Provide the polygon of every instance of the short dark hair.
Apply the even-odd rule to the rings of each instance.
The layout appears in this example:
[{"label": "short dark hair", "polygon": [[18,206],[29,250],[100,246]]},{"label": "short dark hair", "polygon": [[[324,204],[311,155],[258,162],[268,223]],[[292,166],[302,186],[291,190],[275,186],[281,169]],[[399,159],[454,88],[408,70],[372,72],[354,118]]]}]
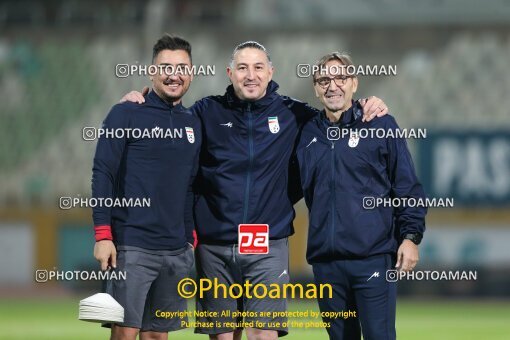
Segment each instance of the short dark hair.
[{"label": "short dark hair", "polygon": [[270,54],[269,53],[265,47],[261,44],[255,41],[248,41],[241,43],[235,47],[232,54],[231,59],[230,65],[233,66],[233,63],[236,53],[243,49],[248,48],[253,48],[258,49],[262,51],[266,54],[268,61],[271,64]]},{"label": "short dark hair", "polygon": [[161,37],[156,43],[153,48],[153,56],[152,60],[154,61],[159,53],[164,50],[171,50],[173,51],[178,50],[182,50],[186,51],[192,61],[191,44],[183,38],[166,33],[166,34]]}]

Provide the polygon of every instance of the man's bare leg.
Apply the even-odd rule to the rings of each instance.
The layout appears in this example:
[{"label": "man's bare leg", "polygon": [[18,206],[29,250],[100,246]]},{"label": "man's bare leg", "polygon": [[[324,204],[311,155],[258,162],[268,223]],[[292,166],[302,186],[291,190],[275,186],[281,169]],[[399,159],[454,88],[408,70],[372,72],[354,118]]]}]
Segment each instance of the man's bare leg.
[{"label": "man's bare leg", "polygon": [[242,329],[236,329],[236,330],[232,332],[224,333],[219,334],[209,335],[210,340],[241,340],[242,338]]},{"label": "man's bare leg", "polygon": [[140,340],[167,340],[168,338],[168,332],[164,332],[146,331],[141,331],[140,334]]},{"label": "man's bare leg", "polygon": [[119,326],[114,324],[111,329],[111,340],[136,340],[139,330],[138,328],[126,327]]},{"label": "man's bare leg", "polygon": [[278,332],[275,330],[268,330],[253,328],[247,328],[246,331],[247,336],[248,340],[277,340],[278,338]]}]

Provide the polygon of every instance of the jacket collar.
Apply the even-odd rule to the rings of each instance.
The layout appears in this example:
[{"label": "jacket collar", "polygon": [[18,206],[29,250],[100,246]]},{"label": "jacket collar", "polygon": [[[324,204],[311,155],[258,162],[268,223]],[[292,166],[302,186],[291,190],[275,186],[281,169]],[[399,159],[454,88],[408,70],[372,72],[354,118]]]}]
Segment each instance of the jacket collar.
[{"label": "jacket collar", "polygon": [[269,106],[273,101],[277,99],[279,95],[276,91],[278,90],[279,86],[277,83],[271,80],[268,85],[265,96],[255,101],[247,101],[239,99],[235,93],[233,86],[232,84],[227,87],[225,95],[227,100],[228,105],[234,108],[244,109],[250,104],[253,109],[262,108]]},{"label": "jacket collar", "polygon": [[327,116],[325,110],[321,110],[319,117],[321,123],[327,127],[335,126],[336,127],[349,127],[361,119],[363,115],[363,110],[359,101],[353,101],[352,106],[341,114],[340,119],[336,122],[331,122]]},{"label": "jacket collar", "polygon": [[179,111],[183,111],[186,110],[184,106],[180,103],[175,105],[170,104],[166,102],[158,96],[158,95],[153,89],[146,95],[145,99],[146,98],[147,102],[160,108],[166,109],[166,110],[170,109]]}]

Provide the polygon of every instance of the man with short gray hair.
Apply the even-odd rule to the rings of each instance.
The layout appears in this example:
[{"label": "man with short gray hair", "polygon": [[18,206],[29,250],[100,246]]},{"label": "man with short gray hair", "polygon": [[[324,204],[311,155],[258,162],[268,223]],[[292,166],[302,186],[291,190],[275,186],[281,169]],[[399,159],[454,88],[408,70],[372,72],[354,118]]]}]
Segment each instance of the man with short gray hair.
[{"label": "man with short gray hair", "polygon": [[[319,298],[319,306],[323,315],[330,315],[334,312],[345,311],[348,318],[323,317],[331,340],[361,340],[360,324],[364,340],[392,340],[396,338],[395,324],[396,302],[396,281],[387,278],[386,271],[412,271],[418,261],[418,247],[425,229],[426,208],[399,205],[394,207],[372,205],[371,201],[380,198],[388,200],[413,198],[425,199],[424,191],[416,176],[412,160],[405,139],[392,136],[399,127],[393,117],[388,115],[369,122],[362,121],[362,107],[351,99],[359,86],[357,76],[346,73],[346,67],[353,64],[350,56],[336,52],[323,56],[317,65],[322,72],[315,73],[313,81],[315,94],[324,106],[324,110],[318,113],[304,125],[297,148],[302,188],[310,216],[307,249],[307,260],[312,266],[316,284],[327,283],[333,285],[333,298]],[[381,138],[371,137],[363,138],[361,131],[375,129],[388,133]]]}]

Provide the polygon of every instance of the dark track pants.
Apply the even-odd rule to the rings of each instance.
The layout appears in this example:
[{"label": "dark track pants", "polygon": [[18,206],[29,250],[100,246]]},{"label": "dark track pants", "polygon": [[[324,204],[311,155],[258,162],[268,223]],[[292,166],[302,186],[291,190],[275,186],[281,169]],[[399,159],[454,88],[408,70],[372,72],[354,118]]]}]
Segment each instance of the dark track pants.
[{"label": "dark track pants", "polygon": [[[378,255],[362,259],[338,260],[312,264],[316,284],[327,283],[331,284],[333,288],[333,297],[330,299],[326,297],[318,300],[324,322],[331,323],[327,329],[330,339],[339,340],[361,340],[360,325],[365,340],[396,340],[395,322],[396,306],[396,282],[388,282],[386,271],[395,267],[391,255]],[[345,318],[340,315],[332,316],[330,312],[340,312],[345,311],[344,316],[350,311],[355,311],[357,315]]]}]

